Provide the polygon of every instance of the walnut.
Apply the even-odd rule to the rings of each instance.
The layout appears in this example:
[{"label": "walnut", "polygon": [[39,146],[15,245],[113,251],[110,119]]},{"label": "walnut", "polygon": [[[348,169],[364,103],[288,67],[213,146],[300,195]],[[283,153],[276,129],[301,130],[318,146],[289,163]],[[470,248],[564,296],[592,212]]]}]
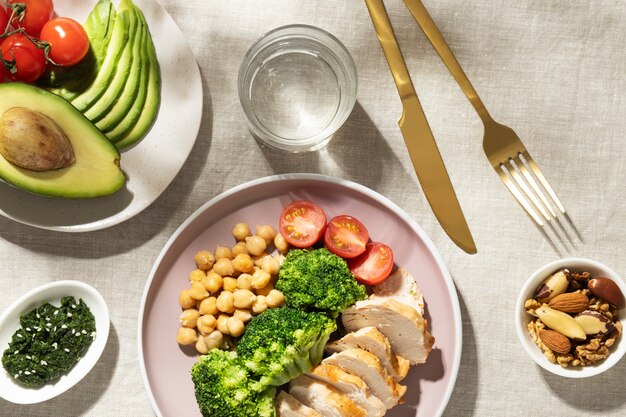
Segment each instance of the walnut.
[{"label": "walnut", "polygon": [[535,317],[537,317],[535,310],[543,305],[534,299],[529,299],[525,301],[524,308],[526,309],[527,313]]},{"label": "walnut", "polygon": [[570,275],[573,281],[580,282],[584,283],[586,286],[586,284],[591,277],[591,273],[589,272],[571,272]]},{"label": "walnut", "polygon": [[568,367],[569,364],[574,360],[574,356],[570,354],[567,354],[563,355],[558,355],[556,359],[559,364],[563,367]]},{"label": "walnut", "polygon": [[554,353],[550,350],[549,349],[546,351],[544,351],[544,356],[552,363],[556,363],[556,359]]}]

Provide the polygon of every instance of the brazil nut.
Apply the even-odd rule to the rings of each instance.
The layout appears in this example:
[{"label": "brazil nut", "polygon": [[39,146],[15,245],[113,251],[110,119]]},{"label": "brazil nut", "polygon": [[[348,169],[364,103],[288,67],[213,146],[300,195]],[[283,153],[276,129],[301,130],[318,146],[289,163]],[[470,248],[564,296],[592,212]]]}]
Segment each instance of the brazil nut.
[{"label": "brazil nut", "polygon": [[626,301],[622,292],[617,284],[611,279],[603,277],[600,277],[589,280],[588,287],[592,294],[605,300],[616,308],[621,309],[626,306]]},{"label": "brazil nut", "polygon": [[554,297],[563,293],[567,290],[570,280],[571,280],[569,271],[566,269],[562,269],[551,275],[540,284],[535,293],[535,299],[540,302],[547,302]]},{"label": "brazil nut", "polygon": [[577,315],[574,319],[583,329],[587,335],[599,335],[610,333],[614,327],[613,321],[600,312],[590,310],[586,310]]}]

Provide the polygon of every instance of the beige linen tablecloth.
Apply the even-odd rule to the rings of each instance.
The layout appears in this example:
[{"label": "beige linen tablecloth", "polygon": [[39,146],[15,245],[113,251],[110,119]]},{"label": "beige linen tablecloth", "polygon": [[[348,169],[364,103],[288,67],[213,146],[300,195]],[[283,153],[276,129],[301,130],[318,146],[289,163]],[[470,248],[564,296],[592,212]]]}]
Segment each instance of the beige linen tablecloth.
[{"label": "beige linen tablecloth", "polygon": [[[457,285],[463,317],[463,353],[459,377],[445,416],[625,416],[626,404],[623,382],[626,375],[626,359],[603,375],[582,381],[558,378],[536,366],[521,347],[515,333],[513,303],[523,282],[535,269],[559,257],[523,213],[488,164],[481,148],[483,125],[400,0],[387,0],[387,6],[417,89],[479,249],[478,255],[468,256],[454,246],[438,225],[419,187],[396,122],[401,114],[400,101],[363,2],[359,0],[185,0],[160,0],[180,26],[198,60],[203,80],[205,107],[197,144],[178,177],[152,206],[129,221],[106,230],[76,235],[42,231],[0,217],[0,311],[28,290],[47,282],[67,278],[80,279],[96,287],[109,303],[112,325],[108,346],[96,367],[78,386],[48,402],[30,406],[19,406],[0,400],[0,416],[153,416],[139,371],[136,343],[136,323],[141,295],[153,262],[170,235],[200,205],[223,191],[257,177],[288,172],[316,172],[357,181],[389,197],[417,220],[437,245]],[[570,212],[586,241],[572,254],[601,260],[626,277],[626,1],[608,0],[428,0],[424,2],[495,118],[509,125],[519,134]],[[336,35],[352,53],[359,71],[358,101],[352,115],[325,151],[316,154],[286,155],[261,149],[247,132],[236,88],[238,66],[248,46],[266,31],[291,22],[316,25]]]}]

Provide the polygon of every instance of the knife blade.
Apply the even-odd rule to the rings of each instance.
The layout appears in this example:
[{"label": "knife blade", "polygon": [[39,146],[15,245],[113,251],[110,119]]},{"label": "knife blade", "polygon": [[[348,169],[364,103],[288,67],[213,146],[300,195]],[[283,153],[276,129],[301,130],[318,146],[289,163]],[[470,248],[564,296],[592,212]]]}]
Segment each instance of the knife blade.
[{"label": "knife blade", "polygon": [[417,177],[428,202],[435,216],[446,233],[455,244],[469,254],[475,254],[477,249],[438,148],[411,79],[384,5],[383,0],[364,0],[370,15],[379,40],[390,68],[403,105],[403,113],[398,123]]}]

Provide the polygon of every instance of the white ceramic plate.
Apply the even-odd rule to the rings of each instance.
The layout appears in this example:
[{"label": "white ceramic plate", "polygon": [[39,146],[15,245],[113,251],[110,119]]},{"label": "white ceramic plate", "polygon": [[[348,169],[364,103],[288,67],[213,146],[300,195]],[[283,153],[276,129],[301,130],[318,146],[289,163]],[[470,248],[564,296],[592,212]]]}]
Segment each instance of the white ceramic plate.
[{"label": "white ceramic plate", "polygon": [[49,283],[30,291],[12,304],[0,317],[0,355],[7,348],[13,334],[20,328],[19,321],[19,316],[47,302],[59,307],[61,299],[66,296],[74,296],[77,300],[82,298],[94,316],[96,324],[96,337],[83,356],[69,372],[58,379],[38,388],[27,388],[14,381],[12,377],[8,375],[4,369],[0,370],[0,397],[11,402],[21,404],[32,404],[48,400],[61,394],[79,382],[95,366],[105,347],[108,338],[110,323],[109,313],[105,300],[93,287],[79,281],[71,281],[67,280]]},{"label": "white ceramic plate", "polygon": [[216,197],[200,208],[183,223],[166,244],[154,266],[144,291],[138,322],[138,339],[139,361],[146,388],[157,415],[164,417],[201,417],[195,399],[190,370],[199,357],[180,347],[176,342],[176,334],[180,325],[177,319],[181,311],[178,301],[179,290],[189,287],[188,274],[195,268],[194,255],[198,250],[235,244],[231,231],[236,223],[243,221],[251,225],[268,224],[276,226],[282,208],[290,202],[299,199],[308,199],[318,203],[329,218],[341,214],[351,214],[358,217],[366,226],[372,239],[387,243],[393,249],[395,262],[414,276],[424,296],[429,327],[436,340],[434,348],[425,364],[413,367],[403,384],[407,384],[406,402],[387,412],[387,417],[436,417],[442,414],[450,397],[457,375],[461,358],[462,328],[459,303],[453,282],[440,256],[430,239],[415,221],[390,200],[363,186],[349,181],[311,174],[295,174],[262,178],[240,185]]},{"label": "white ceramic plate", "polygon": [[[114,195],[95,199],[71,200],[49,198],[35,195],[0,182],[0,214],[16,221],[40,228],[66,232],[82,232],[106,228],[127,220],[142,211],[155,201],[173,180],[184,164],[195,142],[201,121],[203,96],[199,69],[195,58],[182,33],[168,13],[155,0],[133,0],[145,14],[157,53],[162,76],[161,103],[157,118],[150,132],[136,146],[122,154],[121,165],[128,177],[127,185]],[[82,23],[94,6],[97,0],[55,0],[55,9],[57,14],[74,18]]]}]

